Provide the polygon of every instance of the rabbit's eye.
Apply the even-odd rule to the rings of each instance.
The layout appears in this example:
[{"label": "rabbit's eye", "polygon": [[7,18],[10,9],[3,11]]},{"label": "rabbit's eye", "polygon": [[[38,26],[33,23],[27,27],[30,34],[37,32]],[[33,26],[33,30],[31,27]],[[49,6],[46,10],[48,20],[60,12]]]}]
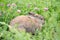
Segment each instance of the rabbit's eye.
[{"label": "rabbit's eye", "polygon": [[43,18],[40,19],[43,20]]}]

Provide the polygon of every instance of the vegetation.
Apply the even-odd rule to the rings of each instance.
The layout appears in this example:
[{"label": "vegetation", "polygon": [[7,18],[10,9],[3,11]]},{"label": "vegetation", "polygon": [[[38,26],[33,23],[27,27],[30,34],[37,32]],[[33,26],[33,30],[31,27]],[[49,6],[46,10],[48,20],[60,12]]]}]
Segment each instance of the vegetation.
[{"label": "vegetation", "polygon": [[[0,0],[0,40],[59,40],[60,38],[59,39],[60,35],[60,28],[59,30],[60,26],[60,0]],[[31,11],[43,16],[45,19],[45,24],[43,26],[41,31],[36,31],[36,34],[33,36],[30,34],[23,31],[24,32],[16,31],[18,30],[14,28],[14,29],[11,28],[10,30],[9,27],[10,27],[9,24],[11,20],[12,19],[17,16],[22,15],[27,15],[29,11],[30,13]]]}]

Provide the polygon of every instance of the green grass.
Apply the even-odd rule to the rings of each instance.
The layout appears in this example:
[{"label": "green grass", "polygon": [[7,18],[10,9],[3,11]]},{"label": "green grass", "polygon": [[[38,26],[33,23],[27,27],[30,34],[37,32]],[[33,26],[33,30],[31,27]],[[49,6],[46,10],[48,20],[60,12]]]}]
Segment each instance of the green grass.
[{"label": "green grass", "polygon": [[[60,40],[60,0],[0,0],[0,40]],[[31,11],[43,16],[45,19],[45,24],[43,26],[42,31],[36,31],[36,34],[33,36],[29,34],[25,32],[20,32],[15,29],[16,28],[12,29],[9,30],[9,22],[15,17],[21,15],[27,15],[29,11],[30,12]],[[14,3],[17,5],[15,6],[16,5],[12,6],[9,7],[6,5],[11,4]],[[18,14],[17,10],[21,10],[20,14],[19,12]],[[48,8],[47,12],[46,9],[44,12],[44,8]],[[36,6],[38,9],[37,11],[35,8]],[[32,38],[30,37],[32,36]]]}]

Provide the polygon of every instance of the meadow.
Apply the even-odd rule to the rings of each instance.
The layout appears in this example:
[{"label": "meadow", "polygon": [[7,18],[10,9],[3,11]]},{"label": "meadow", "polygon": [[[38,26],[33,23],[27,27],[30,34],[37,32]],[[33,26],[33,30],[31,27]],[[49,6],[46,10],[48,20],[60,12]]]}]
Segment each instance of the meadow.
[{"label": "meadow", "polygon": [[[60,0],[0,0],[0,40],[60,40]],[[10,25],[9,27],[9,25],[10,21],[17,16],[23,15],[27,15],[30,11],[31,13],[31,11],[37,14],[42,15],[45,19],[45,24],[43,26],[41,31],[36,31],[36,34],[33,36],[28,33],[24,32],[25,31],[21,32],[17,31],[17,29],[13,28],[15,29],[11,29],[9,30]],[[31,36],[32,36],[32,37],[31,38]]]}]

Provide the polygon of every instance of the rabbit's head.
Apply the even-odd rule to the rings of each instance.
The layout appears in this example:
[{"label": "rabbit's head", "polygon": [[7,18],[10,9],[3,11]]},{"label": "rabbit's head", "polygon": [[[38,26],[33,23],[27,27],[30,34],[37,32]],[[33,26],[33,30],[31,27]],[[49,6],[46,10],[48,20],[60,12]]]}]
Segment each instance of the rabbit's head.
[{"label": "rabbit's head", "polygon": [[34,17],[39,21],[41,21],[39,22],[43,25],[45,22],[44,17],[41,15],[33,13],[34,12],[29,12],[29,15]]}]

